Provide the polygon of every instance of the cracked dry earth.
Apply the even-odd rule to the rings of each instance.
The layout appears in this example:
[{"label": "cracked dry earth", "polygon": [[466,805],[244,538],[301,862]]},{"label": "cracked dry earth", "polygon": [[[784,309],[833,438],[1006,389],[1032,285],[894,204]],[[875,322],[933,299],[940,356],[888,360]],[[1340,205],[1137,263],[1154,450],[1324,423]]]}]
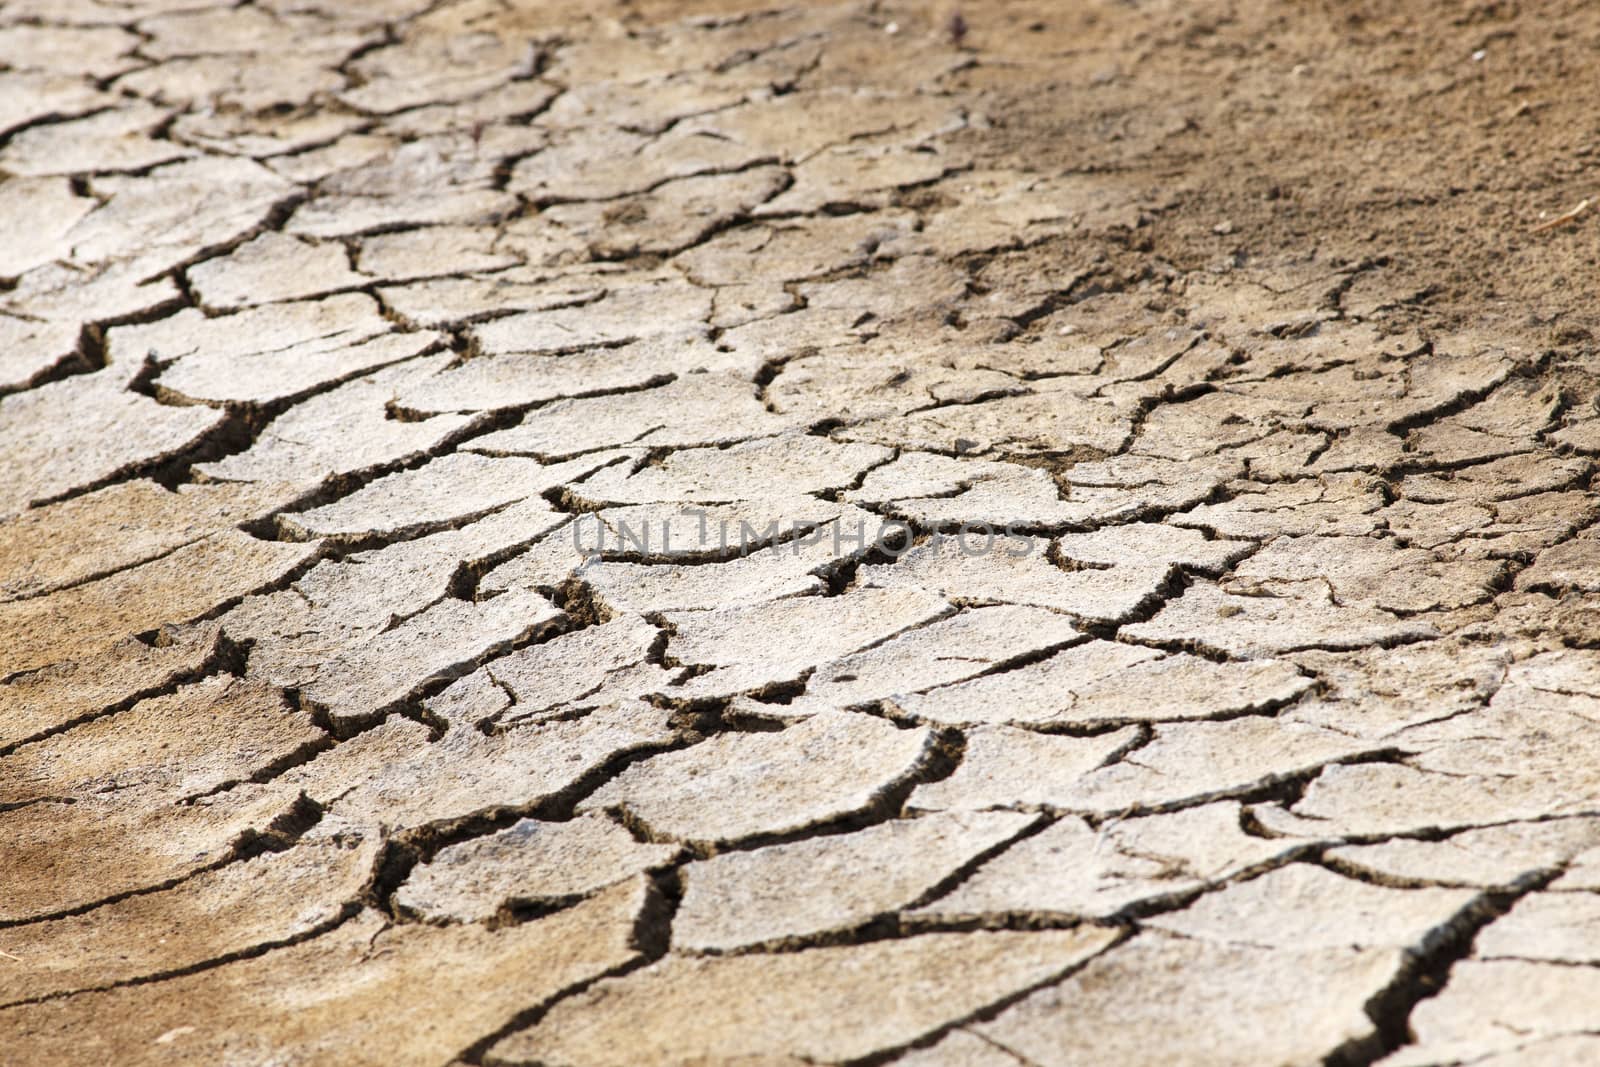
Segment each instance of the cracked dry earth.
[{"label": "cracked dry earth", "polygon": [[0,1032],[3,1064],[656,1065],[1591,1064],[1600,1061],[1600,594],[1592,225],[1530,227],[1578,202],[1600,138],[1592,73],[1600,21],[1584,4],[1106,3],[928,7],[392,0],[13,0],[0,6]]}]

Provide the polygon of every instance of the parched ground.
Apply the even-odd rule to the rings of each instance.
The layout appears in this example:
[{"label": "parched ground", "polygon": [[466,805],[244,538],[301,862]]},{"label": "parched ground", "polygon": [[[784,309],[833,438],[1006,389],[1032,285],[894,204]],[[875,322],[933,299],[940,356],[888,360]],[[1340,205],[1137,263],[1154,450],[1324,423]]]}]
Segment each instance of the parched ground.
[{"label": "parched ground", "polygon": [[739,1067],[1372,1064],[1590,1065],[1600,1060],[1600,446],[1595,322],[1600,184],[1600,12],[1585,1],[1188,0],[823,5],[590,0],[6,0],[0,14],[0,1064]]}]

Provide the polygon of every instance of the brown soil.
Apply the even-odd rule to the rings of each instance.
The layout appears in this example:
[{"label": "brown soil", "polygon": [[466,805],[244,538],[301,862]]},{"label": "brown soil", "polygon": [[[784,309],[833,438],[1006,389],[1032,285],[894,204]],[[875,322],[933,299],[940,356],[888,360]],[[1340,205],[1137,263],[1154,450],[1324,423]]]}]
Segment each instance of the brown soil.
[{"label": "brown soil", "polygon": [[1371,265],[1400,318],[1543,332],[1553,344],[1582,340],[1593,324],[1600,211],[1538,233],[1536,225],[1600,194],[1600,79],[1600,9],[1582,2],[1293,2],[1057,4],[1001,1],[963,12],[976,65],[956,82],[991,94],[996,133],[979,136],[987,153],[1047,168],[1110,172],[1168,198],[1131,245],[1180,269],[1296,260]]}]

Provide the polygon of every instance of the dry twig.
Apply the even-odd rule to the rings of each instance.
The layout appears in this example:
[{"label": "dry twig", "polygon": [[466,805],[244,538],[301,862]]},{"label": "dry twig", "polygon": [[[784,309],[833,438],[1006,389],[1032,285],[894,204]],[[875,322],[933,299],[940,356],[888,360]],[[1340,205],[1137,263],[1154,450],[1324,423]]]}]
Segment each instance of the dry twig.
[{"label": "dry twig", "polygon": [[1591,208],[1591,199],[1585,198],[1572,209],[1545,221],[1531,228],[1530,233],[1540,233],[1577,219]]}]

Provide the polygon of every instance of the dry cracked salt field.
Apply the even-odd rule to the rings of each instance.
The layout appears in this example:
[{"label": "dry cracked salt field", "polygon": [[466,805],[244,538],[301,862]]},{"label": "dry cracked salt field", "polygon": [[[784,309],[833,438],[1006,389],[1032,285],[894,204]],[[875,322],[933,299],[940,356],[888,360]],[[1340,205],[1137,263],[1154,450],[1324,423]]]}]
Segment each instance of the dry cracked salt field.
[{"label": "dry cracked salt field", "polygon": [[1592,1065],[1600,1059],[1600,359],[1596,341],[1600,12],[1583,2],[1253,0],[805,4],[743,0],[8,0],[0,5],[0,1064],[447,1067],[1273,1065]]}]

